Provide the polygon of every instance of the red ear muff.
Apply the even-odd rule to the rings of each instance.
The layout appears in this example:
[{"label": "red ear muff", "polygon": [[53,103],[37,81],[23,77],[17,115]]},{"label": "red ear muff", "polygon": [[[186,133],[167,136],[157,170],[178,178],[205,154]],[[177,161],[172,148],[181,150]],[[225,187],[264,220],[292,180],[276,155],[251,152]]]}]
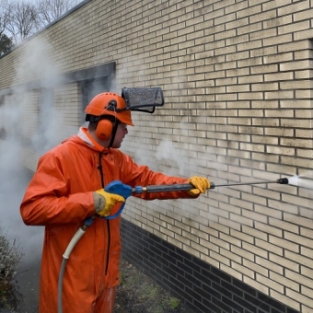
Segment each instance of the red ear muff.
[{"label": "red ear muff", "polygon": [[97,137],[101,140],[106,140],[110,138],[112,134],[113,128],[113,122],[109,120],[105,119],[103,119],[99,121],[96,129],[96,133]]}]

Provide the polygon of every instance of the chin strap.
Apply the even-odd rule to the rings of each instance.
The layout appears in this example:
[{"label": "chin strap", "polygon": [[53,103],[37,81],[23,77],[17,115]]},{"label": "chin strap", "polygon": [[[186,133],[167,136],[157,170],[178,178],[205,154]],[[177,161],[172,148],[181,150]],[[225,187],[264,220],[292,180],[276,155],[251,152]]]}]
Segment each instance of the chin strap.
[{"label": "chin strap", "polygon": [[119,122],[116,118],[116,120],[113,127],[112,132],[111,140],[110,141],[109,148],[111,148],[113,144],[117,130],[119,123]]}]

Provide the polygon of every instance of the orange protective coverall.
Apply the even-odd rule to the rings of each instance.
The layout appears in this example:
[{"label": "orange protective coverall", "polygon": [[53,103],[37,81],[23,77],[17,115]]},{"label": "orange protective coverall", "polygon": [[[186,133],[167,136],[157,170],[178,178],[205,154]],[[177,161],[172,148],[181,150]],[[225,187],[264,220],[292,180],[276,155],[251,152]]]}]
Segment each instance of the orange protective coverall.
[{"label": "orange protective coverall", "polygon": [[[58,278],[63,255],[71,239],[86,218],[95,215],[93,196],[92,192],[102,188],[99,166],[99,159],[103,170],[105,186],[114,180],[119,180],[132,187],[137,186],[186,183],[187,179],[168,176],[152,171],[147,167],[138,165],[128,156],[117,149],[107,149],[99,146],[88,135],[85,128],[81,128],[78,134],[69,138],[48,152],[40,158],[37,169],[27,189],[20,209],[24,223],[28,225],[45,225],[45,234],[41,268],[39,313],[57,313]],[[75,246],[67,262],[63,282],[63,313],[82,312],[109,312],[105,309],[109,304],[104,301],[105,291],[119,284],[119,263],[121,247],[120,232],[120,217],[110,220],[96,218],[93,223]],[[136,196],[147,200],[160,199],[191,198],[187,192],[148,193]],[[118,204],[112,211],[118,211]]]}]

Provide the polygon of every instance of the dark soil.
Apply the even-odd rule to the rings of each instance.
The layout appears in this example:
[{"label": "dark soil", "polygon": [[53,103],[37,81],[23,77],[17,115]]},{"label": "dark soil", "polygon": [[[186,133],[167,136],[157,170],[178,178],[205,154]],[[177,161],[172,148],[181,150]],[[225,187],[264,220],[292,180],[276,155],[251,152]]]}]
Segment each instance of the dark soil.
[{"label": "dark soil", "polygon": [[118,287],[114,313],[183,313],[181,312],[189,313],[193,313],[183,305],[179,299],[173,297],[159,286],[152,280],[131,264],[124,260],[121,261],[121,282]]}]

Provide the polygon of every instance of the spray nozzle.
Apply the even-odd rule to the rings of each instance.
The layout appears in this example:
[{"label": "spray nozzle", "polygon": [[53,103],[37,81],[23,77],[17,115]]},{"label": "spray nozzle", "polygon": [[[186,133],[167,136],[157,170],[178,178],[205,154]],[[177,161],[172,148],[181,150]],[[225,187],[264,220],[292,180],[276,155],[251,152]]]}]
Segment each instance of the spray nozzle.
[{"label": "spray nozzle", "polygon": [[289,184],[289,182],[288,178],[279,178],[281,179],[277,179],[277,183],[282,184]]}]

